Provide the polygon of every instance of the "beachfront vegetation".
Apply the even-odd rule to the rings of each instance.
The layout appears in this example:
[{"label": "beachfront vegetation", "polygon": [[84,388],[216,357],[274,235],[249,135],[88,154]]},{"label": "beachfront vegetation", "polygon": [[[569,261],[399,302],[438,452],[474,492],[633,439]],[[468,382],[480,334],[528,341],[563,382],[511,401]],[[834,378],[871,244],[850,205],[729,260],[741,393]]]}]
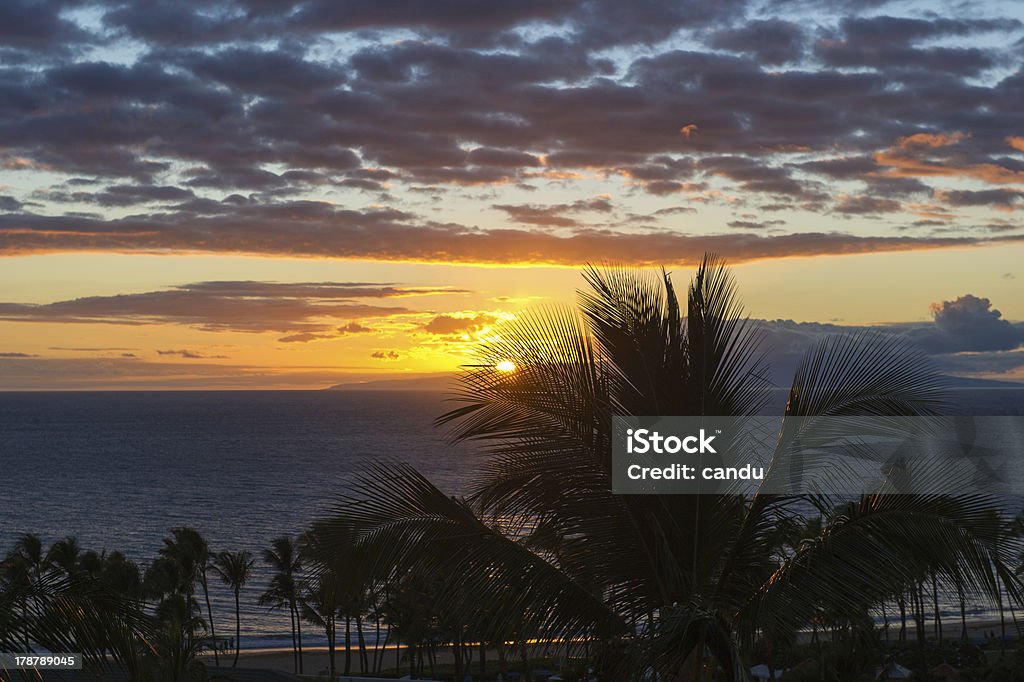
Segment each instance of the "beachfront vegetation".
[{"label": "beachfront vegetation", "polygon": [[[996,501],[982,496],[867,495],[854,500],[736,495],[621,496],[611,494],[611,420],[613,415],[747,415],[764,408],[768,383],[756,329],[744,320],[728,268],[709,256],[680,302],[670,277],[616,269],[587,269],[577,308],[545,308],[508,323],[479,349],[479,360],[462,374],[457,407],[439,420],[456,441],[475,441],[488,457],[470,496],[451,498],[410,466],[381,466],[354,481],[337,482],[346,493],[333,517],[317,521],[299,538],[276,538],[262,556],[272,573],[260,604],[289,612],[296,670],[302,669],[302,622],[321,632],[329,644],[330,673],[401,668],[414,675],[439,674],[438,646],[446,647],[451,678],[495,675],[549,649],[603,680],[746,680],[753,664],[803,669],[810,679],[869,679],[886,654],[883,642],[917,651],[924,667],[928,626],[942,627],[934,606],[942,596],[1009,606],[1020,603],[1020,524],[1000,517]],[[185,680],[199,674],[195,653],[216,640],[207,575],[219,575],[235,596],[235,662],[239,656],[239,598],[253,563],[247,552],[214,554],[195,530],[176,529],[144,572],[118,553],[83,552],[69,539],[45,553],[39,538],[24,535],[4,561],[0,594],[0,650],[81,650],[98,661],[105,653],[140,679]],[[921,355],[882,335],[829,337],[808,352],[788,388],[786,415],[933,415],[947,409],[940,379]],[[404,659],[393,663],[366,646],[364,633],[404,647]],[[965,624],[936,638],[967,638]],[[344,665],[335,659],[341,641]]]}]

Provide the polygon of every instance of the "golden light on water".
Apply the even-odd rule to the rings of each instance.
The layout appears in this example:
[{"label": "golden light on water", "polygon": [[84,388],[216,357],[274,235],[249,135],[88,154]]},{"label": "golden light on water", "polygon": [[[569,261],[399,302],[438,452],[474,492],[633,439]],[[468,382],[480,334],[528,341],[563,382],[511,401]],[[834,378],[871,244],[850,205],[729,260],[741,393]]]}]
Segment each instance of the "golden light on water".
[{"label": "golden light on water", "polygon": [[507,372],[511,372],[516,369],[516,365],[512,361],[508,360],[502,360],[495,365],[495,368],[500,371]]}]

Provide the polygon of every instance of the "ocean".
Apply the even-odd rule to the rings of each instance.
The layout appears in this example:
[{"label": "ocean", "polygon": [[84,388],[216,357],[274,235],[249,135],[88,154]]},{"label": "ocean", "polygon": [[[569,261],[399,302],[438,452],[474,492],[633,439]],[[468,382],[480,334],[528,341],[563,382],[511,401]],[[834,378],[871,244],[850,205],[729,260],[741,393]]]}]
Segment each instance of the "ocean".
[{"label": "ocean", "polygon": [[[356,475],[380,461],[409,462],[450,495],[463,493],[484,459],[474,448],[447,444],[444,431],[432,426],[433,419],[452,407],[440,393],[403,391],[238,391],[202,392],[0,393],[0,474],[4,483],[0,514],[0,554],[6,553],[20,533],[38,533],[47,545],[64,536],[75,535],[84,549],[119,550],[143,566],[155,556],[170,528],[189,524],[204,534],[214,551],[247,549],[257,556],[277,534],[298,534],[314,520],[328,514]],[[256,605],[270,574],[259,560],[252,580],[242,591],[242,644],[244,648],[290,646],[288,616]],[[986,415],[1024,414],[1024,389],[957,390],[956,399],[966,413]],[[233,623],[233,602],[228,587],[212,583],[215,619],[226,632]],[[313,645],[324,642],[312,626],[306,626],[303,638]]]},{"label": "ocean", "polygon": [[[84,549],[119,550],[142,565],[151,561],[172,527],[188,525],[200,530],[215,551],[249,549],[256,557],[275,535],[301,533],[313,520],[328,515],[355,475],[380,461],[409,462],[449,494],[462,493],[481,459],[468,448],[451,446],[431,421],[452,406],[438,393],[365,391],[0,393],[0,466],[4,491],[0,509],[0,554],[5,554],[19,534],[30,532],[40,535],[47,545],[63,536],[75,535]],[[288,613],[272,612],[256,604],[270,574],[259,560],[253,578],[242,592],[242,642],[245,647],[290,646]],[[234,603],[227,587],[211,582],[216,622],[233,625]],[[313,626],[307,629],[311,642],[320,641]]]}]

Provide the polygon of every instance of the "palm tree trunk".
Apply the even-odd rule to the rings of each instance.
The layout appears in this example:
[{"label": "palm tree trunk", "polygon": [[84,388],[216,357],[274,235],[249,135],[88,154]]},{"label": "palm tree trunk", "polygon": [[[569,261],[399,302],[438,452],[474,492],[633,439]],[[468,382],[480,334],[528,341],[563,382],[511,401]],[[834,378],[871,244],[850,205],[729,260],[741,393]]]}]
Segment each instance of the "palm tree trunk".
[{"label": "palm tree trunk", "polygon": [[383,668],[386,653],[386,649],[391,637],[391,629],[389,626],[385,633],[384,639],[382,643],[378,640],[378,650],[374,656],[374,674],[379,673]]},{"label": "palm tree trunk", "polygon": [[906,639],[907,619],[905,595],[902,594],[897,597],[897,603],[899,608],[901,624],[898,640],[900,644],[905,643]]},{"label": "palm tree trunk", "polygon": [[914,618],[918,627],[918,643],[924,651],[926,638],[925,627],[925,591],[924,587],[925,583],[923,580],[918,582],[914,587],[914,595],[913,593],[916,614]]},{"label": "palm tree trunk", "polygon": [[204,571],[201,576],[202,585],[207,611],[211,637],[214,641],[213,651],[215,660],[215,665],[219,665],[219,657],[216,642],[216,636],[211,604],[208,589],[208,582]]},{"label": "palm tree trunk", "polygon": [[1006,640],[1006,632],[1005,615],[1003,607],[1002,590],[1002,585],[997,585],[997,605],[999,609],[1000,617],[1000,627],[1001,633],[1000,648],[1001,652],[1005,652]]},{"label": "palm tree trunk", "polygon": [[369,672],[369,663],[365,638],[363,632],[363,623],[361,614],[357,614],[355,618],[360,661],[360,673],[364,674]]},{"label": "palm tree trunk", "polygon": [[293,672],[298,673],[298,667],[297,646],[295,629],[296,629],[294,608],[293,610],[289,603],[290,628],[290,632],[292,644],[293,664]]},{"label": "palm tree trunk", "polygon": [[454,678],[456,682],[460,682],[464,679],[462,654],[459,642],[459,637],[454,637],[452,643],[452,651],[454,664],[455,676]]},{"label": "palm tree trunk", "polygon": [[330,614],[325,621],[328,640],[329,658],[329,670],[330,678],[333,682],[336,668],[335,661],[336,638],[335,635],[335,623],[334,616]]},{"label": "palm tree trunk", "polygon": [[938,641],[941,644],[943,636],[941,616],[938,598],[938,590],[936,574],[933,571],[932,576],[932,587],[935,629],[935,633]]},{"label": "palm tree trunk", "polygon": [[479,647],[480,649],[480,659],[479,663],[480,673],[481,680],[485,680],[487,676],[486,655],[486,643],[481,639]]},{"label": "palm tree trunk", "polygon": [[968,633],[966,619],[966,602],[962,582],[958,579],[957,584],[960,608],[961,622],[961,640],[968,640]]},{"label": "palm tree trunk", "polygon": [[375,650],[373,656],[373,661],[372,672],[377,674],[378,670],[379,653],[381,650],[381,640],[380,636],[381,630],[381,626],[379,610],[376,603],[374,609],[375,631]]},{"label": "palm tree trunk", "polygon": [[351,621],[351,617],[347,615],[345,617],[345,662],[344,675],[350,675],[351,671],[351,633],[350,629]]},{"label": "palm tree trunk", "polygon": [[240,589],[236,586],[234,590],[234,594],[236,615],[236,626],[235,649],[235,656],[231,667],[237,667],[237,664],[240,652]]},{"label": "palm tree trunk", "polygon": [[295,612],[298,659],[298,670],[300,674],[303,673],[303,656],[302,641],[301,620],[298,606],[293,599],[292,606]]}]

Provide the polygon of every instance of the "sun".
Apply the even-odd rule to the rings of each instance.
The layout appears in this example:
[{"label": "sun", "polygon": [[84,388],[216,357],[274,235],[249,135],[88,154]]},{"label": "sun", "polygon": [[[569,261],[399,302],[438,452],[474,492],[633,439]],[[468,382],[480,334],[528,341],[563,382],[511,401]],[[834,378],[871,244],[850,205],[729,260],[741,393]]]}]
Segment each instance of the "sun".
[{"label": "sun", "polygon": [[516,365],[512,361],[508,360],[502,360],[495,365],[496,369],[503,372],[510,372],[516,370]]}]

